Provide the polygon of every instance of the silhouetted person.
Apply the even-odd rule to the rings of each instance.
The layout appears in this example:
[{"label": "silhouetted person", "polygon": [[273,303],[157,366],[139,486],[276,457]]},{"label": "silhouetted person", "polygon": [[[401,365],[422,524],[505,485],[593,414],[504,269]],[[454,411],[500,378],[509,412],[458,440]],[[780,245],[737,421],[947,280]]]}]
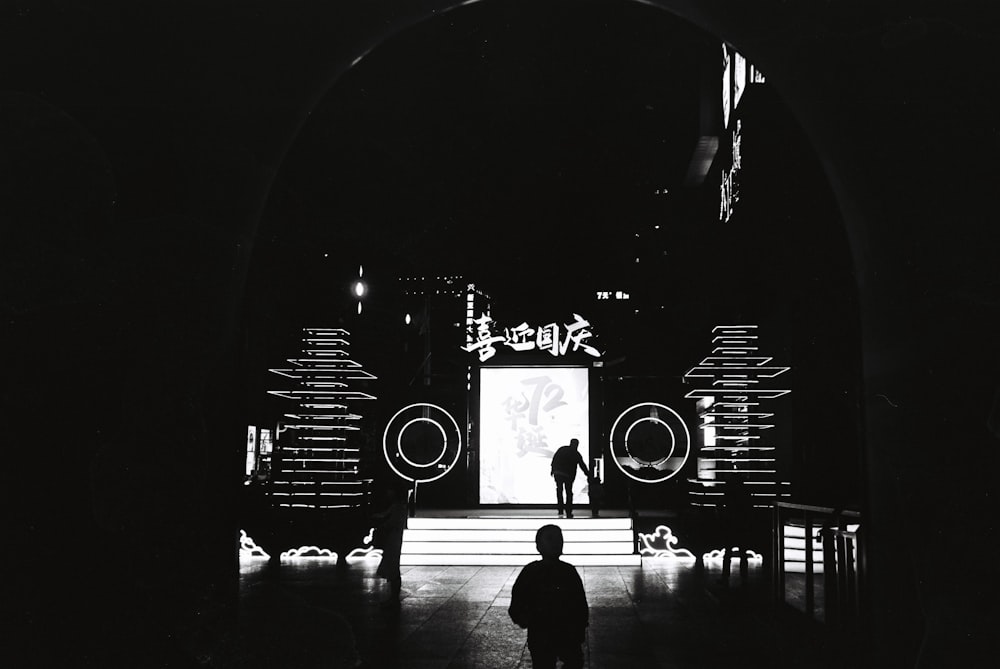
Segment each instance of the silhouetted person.
[{"label": "silhouetted person", "polygon": [[556,525],[549,524],[541,527],[536,533],[536,548],[542,558],[525,565],[513,585],[509,614],[514,623],[528,630],[528,646],[534,669],[555,669],[557,658],[563,661],[563,669],[580,669],[583,665],[582,646],[589,620],[589,609],[581,578],[574,566],[559,559],[563,546],[562,530]]},{"label": "silhouetted person", "polygon": [[599,517],[600,510],[603,506],[605,495],[603,484],[596,476],[590,476],[588,484],[588,493],[590,501],[591,511],[592,517]]},{"label": "silhouetted person", "polygon": [[390,586],[390,596],[381,603],[387,605],[399,603],[401,589],[400,561],[404,530],[406,526],[408,514],[406,492],[396,487],[390,487],[387,491],[387,504],[382,511],[372,514],[373,519],[377,522],[376,529],[376,546],[382,550],[382,558],[375,574],[387,580]]},{"label": "silhouetted person", "polygon": [[590,472],[579,451],[579,440],[573,437],[568,445],[560,447],[553,456],[551,462],[551,476],[555,479],[556,487],[557,510],[559,517],[565,515],[569,518],[573,518],[573,485],[578,467],[590,479]]},{"label": "silhouetted person", "polygon": [[723,532],[726,542],[723,560],[723,568],[722,583],[728,586],[732,560],[734,551],[738,553],[737,557],[740,561],[740,569],[741,581],[746,581],[748,574],[748,562],[747,555],[749,532],[751,520],[752,500],[748,490],[740,479],[731,479],[726,482],[724,493],[723,524]]}]

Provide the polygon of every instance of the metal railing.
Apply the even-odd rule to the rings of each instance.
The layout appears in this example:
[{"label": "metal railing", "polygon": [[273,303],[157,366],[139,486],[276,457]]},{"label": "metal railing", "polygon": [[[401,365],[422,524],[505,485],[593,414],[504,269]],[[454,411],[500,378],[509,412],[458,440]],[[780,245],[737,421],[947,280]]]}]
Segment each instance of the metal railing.
[{"label": "metal railing", "polygon": [[847,631],[856,627],[861,617],[864,603],[864,546],[860,513],[854,511],[781,502],[773,506],[772,540],[775,599],[801,611],[808,616],[833,629]]}]

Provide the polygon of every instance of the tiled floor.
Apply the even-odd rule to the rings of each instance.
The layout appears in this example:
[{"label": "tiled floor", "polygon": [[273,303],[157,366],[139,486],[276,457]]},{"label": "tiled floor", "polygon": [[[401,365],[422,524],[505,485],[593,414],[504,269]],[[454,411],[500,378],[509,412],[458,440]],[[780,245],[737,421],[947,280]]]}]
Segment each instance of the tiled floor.
[{"label": "tiled floor", "polygon": [[[641,567],[585,567],[580,569],[590,605],[590,622],[585,645],[586,666],[592,669],[644,668],[803,667],[829,668],[846,666],[831,648],[825,648],[812,627],[792,621],[771,603],[766,575],[760,567],[752,568],[747,583],[738,584],[738,571],[729,589],[720,584],[721,569],[711,564],[702,571],[690,565],[646,559]],[[275,581],[315,605],[341,613],[353,630],[356,645],[367,666],[388,669],[531,668],[525,633],[511,622],[507,613],[511,589],[519,567],[409,567],[403,569],[403,599],[397,608],[378,605],[387,592],[385,583],[375,575],[377,560],[354,562],[341,569],[330,561],[285,562],[275,574],[261,562],[242,565],[241,586],[245,590],[261,580]]]}]

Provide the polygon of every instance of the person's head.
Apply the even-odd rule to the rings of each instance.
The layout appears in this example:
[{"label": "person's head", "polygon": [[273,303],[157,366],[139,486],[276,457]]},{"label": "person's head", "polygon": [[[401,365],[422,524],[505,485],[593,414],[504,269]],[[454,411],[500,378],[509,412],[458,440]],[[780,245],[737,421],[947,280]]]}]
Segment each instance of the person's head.
[{"label": "person's head", "polygon": [[579,440],[576,438],[572,438],[569,443],[571,447],[575,448],[574,449],[578,448],[579,444]]},{"label": "person's head", "polygon": [[553,524],[548,524],[539,528],[536,533],[535,541],[537,550],[543,558],[557,558],[562,554],[563,544],[563,535],[560,527]]}]

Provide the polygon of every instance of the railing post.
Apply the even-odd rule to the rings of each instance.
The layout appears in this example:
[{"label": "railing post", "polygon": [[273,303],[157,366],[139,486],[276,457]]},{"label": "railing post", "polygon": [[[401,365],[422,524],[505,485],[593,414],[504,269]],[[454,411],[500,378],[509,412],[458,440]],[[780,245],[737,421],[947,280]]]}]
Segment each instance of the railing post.
[{"label": "railing post", "polygon": [[828,520],[820,531],[822,543],[824,579],[824,621],[831,626],[838,626],[840,622],[839,591],[839,573],[835,540],[837,535],[837,531]]},{"label": "railing post", "polygon": [[773,507],[772,520],[772,546],[773,558],[772,573],[773,595],[774,601],[784,602],[785,586],[784,549],[784,530],[782,522],[780,503],[775,503]]},{"label": "railing post", "polygon": [[633,554],[640,555],[640,546],[639,535],[637,527],[637,519],[638,515],[636,511],[632,494],[632,486],[630,481],[627,486],[627,498],[632,529],[633,539]]},{"label": "railing post", "polygon": [[805,554],[805,607],[807,614],[811,617],[815,616],[814,605],[815,596],[814,589],[814,570],[813,547],[813,530],[812,519],[809,512],[805,510],[804,514]]}]

